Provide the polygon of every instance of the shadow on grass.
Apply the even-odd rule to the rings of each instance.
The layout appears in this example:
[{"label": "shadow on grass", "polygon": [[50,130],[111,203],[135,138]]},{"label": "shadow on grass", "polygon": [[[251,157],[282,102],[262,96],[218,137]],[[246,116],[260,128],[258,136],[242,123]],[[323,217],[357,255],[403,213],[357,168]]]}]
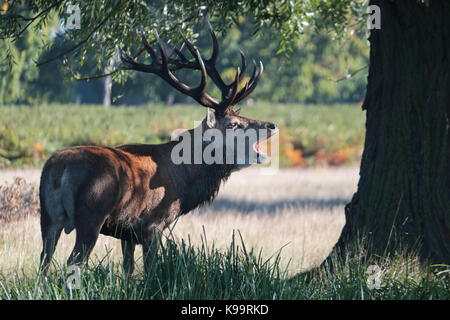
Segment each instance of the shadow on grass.
[{"label": "shadow on grass", "polygon": [[345,206],[350,200],[347,198],[333,198],[324,200],[311,198],[302,198],[293,200],[291,199],[272,201],[266,201],[262,200],[254,201],[232,199],[224,197],[219,197],[212,203],[199,209],[198,213],[203,213],[208,210],[225,211],[225,210],[236,211],[247,213],[257,212],[270,213],[275,213],[280,212],[286,209],[298,209],[319,210],[332,209]]}]

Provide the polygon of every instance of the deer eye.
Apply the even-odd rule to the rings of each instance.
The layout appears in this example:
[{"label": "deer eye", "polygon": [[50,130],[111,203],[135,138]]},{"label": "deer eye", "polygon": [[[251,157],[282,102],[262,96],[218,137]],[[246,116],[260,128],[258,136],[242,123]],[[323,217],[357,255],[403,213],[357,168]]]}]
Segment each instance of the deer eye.
[{"label": "deer eye", "polygon": [[238,125],[238,123],[236,122],[232,122],[234,123],[229,123],[227,126],[227,128],[232,129],[236,128]]}]

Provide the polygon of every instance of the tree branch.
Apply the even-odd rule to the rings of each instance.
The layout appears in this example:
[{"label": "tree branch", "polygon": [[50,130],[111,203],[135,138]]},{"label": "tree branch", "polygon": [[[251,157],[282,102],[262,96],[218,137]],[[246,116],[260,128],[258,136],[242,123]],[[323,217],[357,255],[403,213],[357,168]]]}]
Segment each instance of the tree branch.
[{"label": "tree branch", "polygon": [[112,71],[111,72],[97,75],[82,77],[80,78],[73,74],[75,73],[71,72],[73,78],[77,81],[87,81],[101,78],[113,75],[123,70],[121,69],[117,69]]},{"label": "tree branch", "polygon": [[[118,73],[119,71],[123,71],[123,69],[117,69],[111,72],[96,75],[81,77],[81,78],[77,76],[76,75],[73,71],[70,65],[67,64],[68,69],[74,79],[78,81],[87,81],[101,78],[109,76]],[[145,48],[143,48],[139,50],[137,54],[132,57],[135,59],[140,56],[144,51],[145,53]],[[197,15],[192,15],[187,18],[183,20],[183,23],[187,22],[195,18],[196,16]],[[167,31],[162,33],[162,36],[163,34],[173,32],[177,26],[178,25],[175,25]],[[54,59],[52,58],[42,63],[38,63],[37,66],[50,62],[57,59],[58,57]],[[60,54],[59,57],[61,56]]]},{"label": "tree branch", "polygon": [[26,25],[16,36],[16,37],[20,37],[27,29],[32,23],[44,14],[49,12],[51,10],[57,6],[58,6],[64,1],[58,1],[49,7],[45,9],[38,14],[34,17],[30,18],[28,18],[18,15],[17,16],[25,20],[25,21],[29,21]]},{"label": "tree branch", "polygon": [[352,77],[363,70],[369,67],[369,65],[366,65],[358,69],[352,73],[346,75],[346,76],[339,79],[335,80],[335,82],[339,82],[350,78]]},{"label": "tree branch", "polygon": [[91,31],[86,38],[79,42],[75,45],[61,53],[51,58],[44,61],[38,62],[36,62],[36,66],[38,67],[56,60],[77,49],[87,42],[92,37],[95,32],[99,30],[112,15],[116,12],[115,10],[119,5],[122,2],[119,0],[115,7],[111,10],[110,14],[109,14]]}]

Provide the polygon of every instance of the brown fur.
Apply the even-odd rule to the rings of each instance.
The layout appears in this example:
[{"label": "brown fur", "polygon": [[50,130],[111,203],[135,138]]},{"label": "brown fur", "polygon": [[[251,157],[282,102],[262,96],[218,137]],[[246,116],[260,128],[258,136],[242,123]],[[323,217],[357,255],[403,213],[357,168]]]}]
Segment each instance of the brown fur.
[{"label": "brown fur", "polygon": [[[62,229],[67,233],[76,230],[76,244],[67,264],[80,263],[86,260],[95,244],[99,233],[115,237],[122,240],[125,270],[129,272],[133,270],[133,253],[136,244],[142,244],[145,255],[158,247],[158,234],[178,217],[207,202],[212,201],[219,189],[221,183],[227,179],[233,170],[240,169],[233,165],[180,164],[176,165],[171,162],[171,151],[177,142],[171,142],[160,145],[130,144],[115,147],[85,146],[71,147],[55,153],[46,163],[42,172],[40,188],[41,212],[41,227],[44,246],[41,256],[42,266],[46,268],[51,258]],[[244,129],[276,128],[270,123],[244,118],[234,113],[217,118],[216,128],[224,132],[230,122],[239,122]],[[201,125],[206,128],[206,119]]]},{"label": "brown fur", "polygon": [[[41,226],[43,242],[43,250],[41,254],[41,266],[46,270],[63,228],[67,234],[76,229],[76,243],[67,263],[81,263],[87,259],[100,233],[121,239],[125,271],[133,272],[134,260],[133,255],[136,244],[143,244],[144,266],[148,266],[149,253],[158,247],[158,234],[180,215],[188,212],[200,205],[212,201],[217,194],[221,183],[227,179],[232,171],[240,169],[252,163],[252,157],[239,155],[242,164],[173,164],[171,152],[177,142],[158,145],[128,144],[113,148],[93,146],[72,147],[56,153],[46,163],[42,173],[40,187],[41,213]],[[215,65],[219,53],[217,39],[210,25],[210,31],[213,42],[213,52],[210,59],[204,60],[191,44],[184,38],[185,44],[195,58],[195,62],[188,61],[180,52],[177,59],[169,59],[162,43],[158,41],[161,58],[156,58],[156,51],[142,35],[143,45],[152,57],[152,64],[141,64],[129,55],[122,52],[121,61],[127,69],[156,74],[179,91],[208,108],[207,118],[201,123],[202,131],[213,128],[219,130],[224,138],[231,130],[245,139],[244,130],[266,130],[269,136],[278,129],[271,123],[241,117],[232,107],[247,97],[255,88],[262,74],[263,66],[254,64],[253,74],[246,84],[239,89],[246,68],[245,57],[241,52],[242,69],[238,69],[234,81],[228,85],[223,82]],[[191,88],[177,79],[171,71],[187,68],[201,70],[201,82],[197,88]],[[207,74],[222,92],[222,101],[217,101],[205,92]],[[246,148],[256,157],[258,164],[269,158],[255,147],[259,136],[253,135],[246,144],[255,148]],[[226,138],[220,148],[226,151],[236,146],[227,146]],[[209,108],[215,109],[214,114]]]}]

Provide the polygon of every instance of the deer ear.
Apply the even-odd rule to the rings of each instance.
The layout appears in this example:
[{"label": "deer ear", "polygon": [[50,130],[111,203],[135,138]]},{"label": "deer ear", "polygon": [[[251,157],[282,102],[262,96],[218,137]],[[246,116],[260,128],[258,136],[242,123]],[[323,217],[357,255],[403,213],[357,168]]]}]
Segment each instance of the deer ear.
[{"label": "deer ear", "polygon": [[209,108],[207,108],[206,124],[208,128],[211,128],[215,127],[216,123],[216,121],[215,112]]}]

